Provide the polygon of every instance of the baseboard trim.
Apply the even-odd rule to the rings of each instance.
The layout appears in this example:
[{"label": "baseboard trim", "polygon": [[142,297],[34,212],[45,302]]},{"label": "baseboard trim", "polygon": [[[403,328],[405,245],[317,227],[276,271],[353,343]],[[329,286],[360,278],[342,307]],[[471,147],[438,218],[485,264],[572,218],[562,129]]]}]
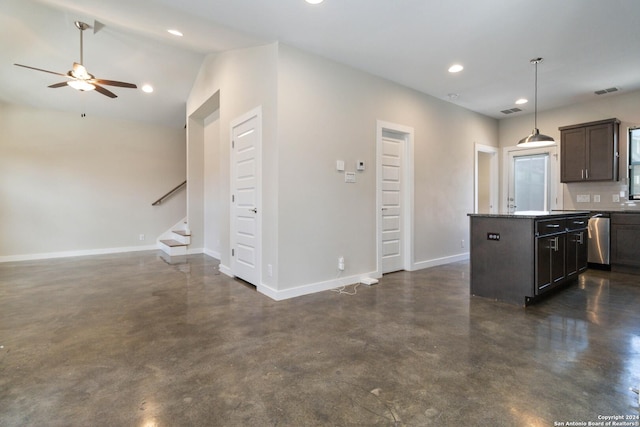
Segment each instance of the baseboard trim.
[{"label": "baseboard trim", "polygon": [[428,268],[451,263],[468,260],[470,258],[470,254],[467,252],[461,254],[429,260],[422,261],[413,263],[410,271],[414,271]]},{"label": "baseboard trim", "polygon": [[221,255],[219,252],[210,250],[205,248],[203,251],[204,254],[215,259],[219,261],[221,260]]},{"label": "baseboard trim", "polygon": [[140,246],[128,247],[82,250],[56,252],[33,254],[20,255],[0,256],[0,263],[11,262],[27,261],[49,259],[73,257],[97,255],[144,251],[155,250],[159,250],[157,245],[151,245],[147,246]]},{"label": "baseboard trim", "polygon": [[227,266],[220,263],[218,268],[221,273],[226,275],[227,276],[232,278],[235,277],[232,273],[231,269]]},{"label": "baseboard trim", "polygon": [[257,291],[277,301],[279,301],[296,297],[315,293],[344,286],[360,283],[360,280],[364,277],[375,277],[376,273],[374,271],[369,273],[359,274],[331,280],[309,284],[292,288],[281,290],[274,289],[264,284],[257,286]]}]

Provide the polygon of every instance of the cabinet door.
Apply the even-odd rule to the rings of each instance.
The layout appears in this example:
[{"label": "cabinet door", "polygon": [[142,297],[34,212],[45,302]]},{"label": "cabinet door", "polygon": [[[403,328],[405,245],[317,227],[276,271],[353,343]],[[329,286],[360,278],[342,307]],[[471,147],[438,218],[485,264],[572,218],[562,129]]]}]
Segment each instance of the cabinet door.
[{"label": "cabinet door", "polygon": [[566,238],[565,234],[559,234],[555,235],[536,238],[536,295],[552,288],[554,284],[564,279],[565,275],[565,254]]},{"label": "cabinet door", "polygon": [[614,176],[614,162],[615,150],[613,138],[613,123],[587,127],[586,132],[587,151],[588,155],[586,169],[586,179],[591,181],[598,180],[613,180],[618,178]]},{"label": "cabinet door", "polygon": [[581,230],[580,234],[581,234],[579,243],[577,249],[577,254],[578,274],[579,274],[587,270],[588,266],[588,230]]},{"label": "cabinet door", "polygon": [[574,230],[567,233],[566,238],[566,276],[568,277],[575,276],[587,269],[587,249],[586,230]]},{"label": "cabinet door", "polygon": [[551,275],[551,254],[554,238],[552,237],[540,237],[536,239],[536,294],[540,294],[543,290],[552,284]]},{"label": "cabinet door", "polygon": [[564,131],[561,131],[561,182],[573,182],[585,180],[585,169],[587,160],[586,145],[586,128],[577,128]]},{"label": "cabinet door", "polygon": [[614,264],[632,267],[640,267],[640,225],[634,224],[613,224],[611,227],[611,263]]},{"label": "cabinet door", "polygon": [[551,253],[552,261],[552,279],[554,283],[561,281],[565,278],[566,246],[566,234],[556,236],[555,249]]}]

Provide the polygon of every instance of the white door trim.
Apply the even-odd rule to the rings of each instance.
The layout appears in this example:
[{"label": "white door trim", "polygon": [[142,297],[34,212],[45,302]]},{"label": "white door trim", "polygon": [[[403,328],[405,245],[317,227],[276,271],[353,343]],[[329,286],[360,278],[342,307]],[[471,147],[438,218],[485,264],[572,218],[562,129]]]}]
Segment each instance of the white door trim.
[{"label": "white door trim", "polygon": [[376,127],[376,240],[377,244],[376,261],[377,266],[376,271],[377,277],[382,277],[382,224],[381,220],[382,204],[382,147],[383,131],[391,131],[405,136],[404,159],[402,178],[404,184],[402,205],[403,209],[403,228],[402,233],[404,260],[404,269],[408,271],[414,270],[413,261],[414,257],[413,253],[414,205],[414,128],[380,120],[376,120]]},{"label": "white door trim", "polygon": [[491,203],[490,213],[494,214],[498,212],[499,204],[499,200],[498,196],[499,190],[499,173],[498,152],[498,148],[496,147],[475,143],[474,168],[474,212],[478,214],[478,194],[479,190],[478,185],[478,154],[482,152],[483,153],[491,154],[490,167],[490,205]]},{"label": "white door trim", "polygon": [[[256,164],[256,175],[258,178],[256,184],[257,197],[256,198],[256,207],[257,211],[256,222],[256,229],[257,243],[255,248],[256,252],[255,264],[257,272],[257,283],[251,283],[259,287],[262,283],[262,268],[261,264],[262,258],[262,189],[261,181],[262,173],[262,112],[261,105],[238,117],[230,122],[229,147],[233,145],[233,130],[238,126],[256,117],[256,132],[258,132],[258,141],[255,154]],[[235,215],[234,210],[235,204],[231,201],[230,206],[229,226],[230,232],[230,249],[233,250],[237,247],[236,234]],[[230,149],[230,195],[236,195],[235,181],[234,177],[236,172],[235,150]],[[236,274],[236,259],[232,255],[230,263],[230,272],[235,278]]]}]

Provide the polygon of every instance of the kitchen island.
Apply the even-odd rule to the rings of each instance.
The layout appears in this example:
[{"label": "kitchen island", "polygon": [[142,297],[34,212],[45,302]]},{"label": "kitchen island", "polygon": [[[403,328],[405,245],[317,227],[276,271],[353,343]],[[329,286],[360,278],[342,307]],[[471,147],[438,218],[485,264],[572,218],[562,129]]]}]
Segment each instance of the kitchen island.
[{"label": "kitchen island", "polygon": [[553,290],[575,281],[581,273],[587,269],[587,226],[590,212],[576,211],[554,211],[548,212],[532,211],[513,214],[470,214],[470,240],[471,278],[470,294],[525,306],[548,294]]}]

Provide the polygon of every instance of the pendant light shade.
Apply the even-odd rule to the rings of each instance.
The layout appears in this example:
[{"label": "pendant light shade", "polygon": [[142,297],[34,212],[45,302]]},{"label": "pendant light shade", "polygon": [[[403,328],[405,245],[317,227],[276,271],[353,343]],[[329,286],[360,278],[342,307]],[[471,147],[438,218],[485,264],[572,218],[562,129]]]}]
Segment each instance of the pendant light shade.
[{"label": "pendant light shade", "polygon": [[546,146],[554,144],[555,142],[553,138],[549,136],[540,133],[539,129],[537,127],[537,67],[539,63],[544,59],[541,58],[536,58],[529,61],[535,65],[535,87],[534,110],[534,129],[530,135],[520,140],[517,145],[519,147],[525,147],[529,148]]}]

